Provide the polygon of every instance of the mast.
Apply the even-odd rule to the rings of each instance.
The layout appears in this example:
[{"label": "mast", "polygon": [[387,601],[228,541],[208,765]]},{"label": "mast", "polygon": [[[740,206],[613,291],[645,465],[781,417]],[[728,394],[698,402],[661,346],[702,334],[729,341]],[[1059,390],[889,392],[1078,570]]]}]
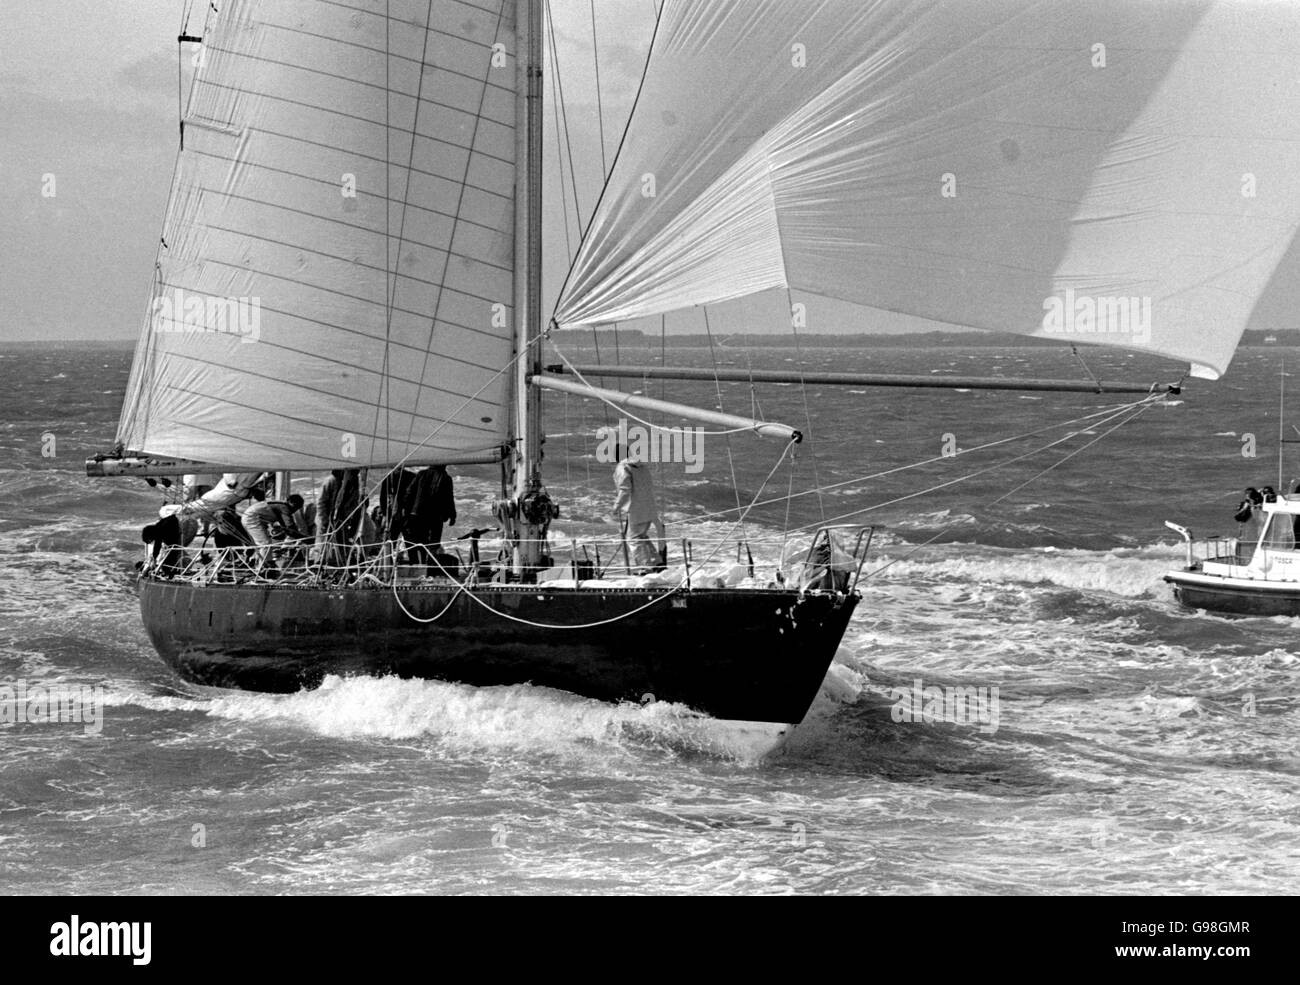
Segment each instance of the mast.
[{"label": "mast", "polygon": [[541,486],[542,436],[540,392],[527,382],[541,371],[540,331],[541,327],[542,235],[542,0],[517,0],[518,76],[517,98],[516,259],[515,298],[516,325],[515,408],[515,448],[513,487],[516,542],[515,569],[520,574],[539,565],[541,544],[553,510]]}]

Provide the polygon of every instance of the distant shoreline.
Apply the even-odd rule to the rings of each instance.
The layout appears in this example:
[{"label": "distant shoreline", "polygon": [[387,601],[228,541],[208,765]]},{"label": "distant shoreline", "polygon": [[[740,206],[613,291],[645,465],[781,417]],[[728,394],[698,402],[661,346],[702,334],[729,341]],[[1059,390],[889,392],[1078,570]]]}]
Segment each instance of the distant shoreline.
[{"label": "distant shoreline", "polygon": [[[989,333],[978,331],[848,335],[789,334],[705,335],[668,335],[665,339],[636,330],[602,330],[598,332],[569,330],[556,333],[556,340],[571,345],[615,344],[635,348],[658,348],[665,342],[670,347],[686,348],[715,346],[720,348],[739,347],[748,340],[766,347],[799,348],[899,348],[909,349],[954,348],[1060,348],[1070,344],[1060,340],[1036,338],[1008,333]],[[65,349],[133,349],[136,340],[43,340],[0,341],[0,350]],[[1300,347],[1300,331],[1246,330],[1238,348],[1279,348]],[[1276,342],[1264,342],[1271,336]]]}]

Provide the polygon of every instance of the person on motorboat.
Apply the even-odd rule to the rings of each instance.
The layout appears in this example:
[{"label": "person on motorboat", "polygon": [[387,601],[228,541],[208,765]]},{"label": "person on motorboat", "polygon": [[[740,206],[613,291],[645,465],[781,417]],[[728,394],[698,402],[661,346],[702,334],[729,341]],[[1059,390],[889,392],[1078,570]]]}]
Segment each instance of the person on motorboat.
[{"label": "person on motorboat", "polygon": [[1234,518],[1236,522],[1245,524],[1250,521],[1256,508],[1262,501],[1262,497],[1254,487],[1248,487],[1245,491],[1245,498],[1238,504]]},{"label": "person on motorboat", "polygon": [[1258,539],[1263,517],[1261,507],[1263,500],[1261,493],[1254,487],[1248,487],[1245,491],[1245,497],[1237,506],[1233,519],[1238,524],[1237,539],[1240,549],[1253,548]]}]

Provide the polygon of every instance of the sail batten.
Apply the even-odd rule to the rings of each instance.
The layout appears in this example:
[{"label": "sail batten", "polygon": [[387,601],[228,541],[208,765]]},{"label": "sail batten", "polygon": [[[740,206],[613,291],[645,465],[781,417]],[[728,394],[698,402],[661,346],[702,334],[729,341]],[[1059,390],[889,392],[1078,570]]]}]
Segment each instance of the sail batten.
[{"label": "sail batten", "polygon": [[1095,0],[982,0],[978,3],[830,0],[820,3],[665,0],[647,71],[619,158],[558,303],[555,318],[560,327],[610,324],[785,288],[796,298],[825,298],[954,325],[1142,350],[1187,360],[1201,376],[1221,373],[1300,225],[1300,119],[1289,82],[1300,5],[1269,0]]},{"label": "sail batten", "polygon": [[508,438],[514,320],[517,81],[514,0],[392,0],[345,4],[306,0],[230,0],[210,13],[184,118],[184,141],[174,178],[156,280],[119,428],[121,446],[142,455],[280,469],[343,467],[492,456]]}]

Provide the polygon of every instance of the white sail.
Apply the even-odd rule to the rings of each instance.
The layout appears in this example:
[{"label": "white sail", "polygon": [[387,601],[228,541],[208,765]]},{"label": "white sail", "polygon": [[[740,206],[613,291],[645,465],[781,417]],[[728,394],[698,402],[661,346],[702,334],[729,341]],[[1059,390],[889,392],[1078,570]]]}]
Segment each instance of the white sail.
[{"label": "white sail", "polygon": [[665,0],[644,83],[615,167],[556,310],[560,327],[621,321],[781,288],[962,326],[1142,349],[1190,361],[1197,376],[1220,375],[1300,222],[1300,122],[1292,82],[1300,3],[1190,0],[879,0],[770,0]]},{"label": "white sail", "polygon": [[139,343],[117,438],[130,451],[259,468],[302,469],[453,460],[500,447],[508,435],[513,341],[516,146],[515,3],[511,0],[226,0],[210,12],[188,105],[151,308]]}]

